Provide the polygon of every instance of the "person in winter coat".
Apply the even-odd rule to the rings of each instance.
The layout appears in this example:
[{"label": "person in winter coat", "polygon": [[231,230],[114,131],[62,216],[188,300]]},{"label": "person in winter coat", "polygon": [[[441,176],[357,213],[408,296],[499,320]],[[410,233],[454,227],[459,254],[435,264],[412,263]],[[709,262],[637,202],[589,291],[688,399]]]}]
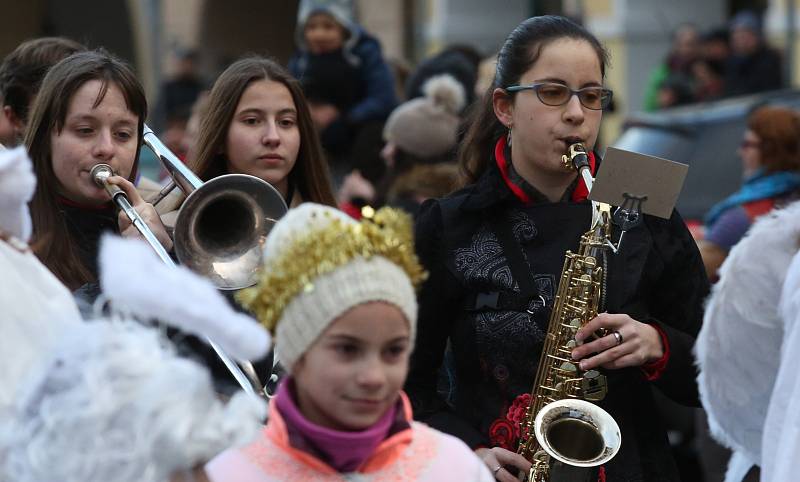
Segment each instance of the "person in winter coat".
[{"label": "person in winter coat", "polygon": [[457,177],[447,173],[455,173],[457,169],[442,168],[442,164],[454,165],[462,119],[459,114],[465,106],[465,88],[448,73],[429,78],[422,88],[426,96],[412,99],[398,106],[388,118],[383,131],[383,137],[386,142],[381,154],[387,166],[387,171],[383,178],[374,186],[364,179],[358,171],[348,176],[339,192],[339,197],[343,210],[356,217],[361,204],[367,203],[373,206],[388,204],[402,208],[415,216],[421,203],[431,197],[440,197],[450,193],[455,185]]},{"label": "person in winter coat", "polygon": [[770,212],[773,208],[786,205],[800,196],[800,146],[797,141],[800,136],[800,114],[789,108],[774,106],[764,106],[751,113],[738,151],[742,161],[743,183],[740,189],[712,207],[705,217],[706,226],[703,238],[698,244],[709,278],[716,279],[718,269],[730,250],[745,234],[753,222],[759,217]]},{"label": "person in winter coat", "polygon": [[[589,152],[595,146],[603,110],[611,100],[611,92],[603,87],[607,52],[591,33],[564,17],[544,16],[527,19],[512,31],[499,52],[493,90],[475,113],[462,146],[460,162],[467,186],[444,199],[425,202],[416,223],[416,244],[421,261],[431,273],[420,294],[419,331],[406,387],[417,419],[462,439],[478,453],[499,481],[514,482],[518,471],[527,472],[532,464],[516,451],[549,324],[567,249],[576,252],[582,235],[590,229],[592,204],[587,199],[588,189],[575,171],[565,169],[560,158],[571,144],[582,143]],[[621,431],[622,445],[615,457],[596,470],[598,481],[678,481],[679,473],[670,453],[666,430],[656,410],[653,391],[658,389],[681,404],[699,404],[691,349],[702,318],[702,303],[709,286],[697,248],[680,216],[674,211],[669,220],[645,215],[641,224],[627,231],[619,252],[602,251],[598,261],[604,265],[604,297],[598,300],[600,313],[575,333],[576,347],[566,354],[583,370],[597,369],[607,377],[608,393],[598,404],[616,420]],[[593,153],[588,160],[593,173],[601,162]],[[591,338],[601,327],[609,334]]]},{"label": "person in winter coat", "polygon": [[726,96],[742,95],[779,89],[784,86],[781,55],[767,44],[763,36],[761,20],[756,14],[750,11],[741,11],[732,20],[730,26],[730,38],[731,54],[726,62],[724,83]]},{"label": "person in winter coat", "polygon": [[[336,166],[357,167],[363,163],[370,164],[376,159],[364,152],[364,146],[372,146],[380,141],[380,127],[397,103],[392,73],[382,54],[379,42],[354,21],[352,0],[304,0],[300,2],[297,24],[296,43],[298,49],[288,63],[289,71],[299,80],[310,103],[312,119],[320,133],[323,146]],[[376,170],[376,176],[381,173],[377,166],[369,166]]]},{"label": "person in winter coat", "polygon": [[479,459],[460,441],[412,420],[411,406],[402,390],[415,333],[417,307],[414,287],[425,275],[413,252],[410,218],[401,212],[386,208],[359,222],[332,208],[310,203],[291,210],[271,231],[265,245],[264,275],[259,284],[240,298],[275,335],[277,354],[291,375],[283,380],[270,406],[270,419],[259,440],[243,449],[227,451],[205,466],[212,482],[305,481],[309,480],[420,481],[461,480],[488,481],[492,478]]}]

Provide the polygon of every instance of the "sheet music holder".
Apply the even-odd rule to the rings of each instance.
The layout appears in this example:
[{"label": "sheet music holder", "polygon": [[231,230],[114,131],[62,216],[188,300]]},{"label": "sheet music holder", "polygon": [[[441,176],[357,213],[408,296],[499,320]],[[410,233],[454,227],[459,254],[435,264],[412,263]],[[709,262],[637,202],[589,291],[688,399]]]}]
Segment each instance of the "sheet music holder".
[{"label": "sheet music holder", "polygon": [[636,222],[640,211],[669,220],[688,171],[688,165],[656,157],[609,147],[597,173],[589,198],[595,201],[602,202],[618,207],[613,218],[618,224]]}]

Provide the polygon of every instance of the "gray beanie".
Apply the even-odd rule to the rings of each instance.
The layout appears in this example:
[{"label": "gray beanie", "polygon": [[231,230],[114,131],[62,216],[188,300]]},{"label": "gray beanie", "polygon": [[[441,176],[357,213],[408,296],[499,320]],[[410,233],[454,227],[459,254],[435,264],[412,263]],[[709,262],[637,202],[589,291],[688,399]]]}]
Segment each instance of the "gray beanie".
[{"label": "gray beanie", "polygon": [[346,30],[350,33],[350,37],[345,41],[344,50],[348,53],[357,42],[359,30],[355,21],[355,14],[353,0],[301,0],[298,9],[298,13],[295,37],[298,47],[302,50],[307,50],[304,32],[305,26],[308,20],[313,14],[320,13],[324,13],[331,16]]},{"label": "gray beanie", "polygon": [[459,114],[464,107],[466,98],[463,86],[449,74],[431,77],[422,87],[425,96],[411,100],[402,104],[391,113],[384,127],[383,137],[388,142],[392,142],[401,150],[422,159],[427,159],[442,155],[454,148],[456,144],[460,122]]}]

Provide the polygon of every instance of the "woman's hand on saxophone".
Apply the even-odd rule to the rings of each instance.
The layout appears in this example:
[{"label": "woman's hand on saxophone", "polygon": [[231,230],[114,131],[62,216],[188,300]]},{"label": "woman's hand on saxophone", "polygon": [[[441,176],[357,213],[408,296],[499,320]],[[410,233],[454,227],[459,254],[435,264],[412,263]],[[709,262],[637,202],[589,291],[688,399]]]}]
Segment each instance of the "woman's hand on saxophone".
[{"label": "woman's hand on saxophone", "polygon": [[[131,205],[143,219],[158,240],[167,251],[171,251],[173,243],[166,230],[155,208],[150,204],[145,202],[132,183],[123,177],[114,175],[108,178],[108,183],[115,185],[124,191]],[[138,230],[132,223],[124,211],[120,210],[118,217],[118,222],[120,233],[123,237],[142,237]]]},{"label": "woman's hand on saxophone", "polygon": [[522,473],[527,474],[531,468],[532,464],[521,455],[500,447],[494,447],[492,448],[480,448],[475,450],[476,455],[482,460],[492,473],[496,480],[503,482],[519,482],[519,478],[504,467],[509,467],[518,469]]},{"label": "woman's hand on saxophone", "polygon": [[626,314],[615,314],[601,313],[576,332],[576,341],[582,342],[601,329],[606,329],[608,334],[576,347],[572,352],[572,359],[580,361],[580,370],[586,370],[601,367],[608,369],[617,369],[627,367],[636,367],[659,360],[664,353],[661,337],[657,330],[651,325],[637,321]]}]

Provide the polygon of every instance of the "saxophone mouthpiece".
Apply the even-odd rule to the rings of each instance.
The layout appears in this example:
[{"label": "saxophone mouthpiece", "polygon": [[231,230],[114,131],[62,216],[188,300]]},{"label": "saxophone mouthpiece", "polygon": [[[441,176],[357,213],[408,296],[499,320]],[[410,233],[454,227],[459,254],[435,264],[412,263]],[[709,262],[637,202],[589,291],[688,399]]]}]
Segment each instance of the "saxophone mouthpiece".
[{"label": "saxophone mouthpiece", "polygon": [[580,172],[582,168],[589,168],[588,156],[585,147],[580,143],[574,143],[569,146],[566,154],[562,156],[562,163],[568,171],[576,170],[576,171]]},{"label": "saxophone mouthpiece", "polygon": [[571,145],[568,150],[572,163],[576,170],[580,171],[584,167],[589,167],[588,155],[587,155],[585,147],[581,144],[577,143]]}]

